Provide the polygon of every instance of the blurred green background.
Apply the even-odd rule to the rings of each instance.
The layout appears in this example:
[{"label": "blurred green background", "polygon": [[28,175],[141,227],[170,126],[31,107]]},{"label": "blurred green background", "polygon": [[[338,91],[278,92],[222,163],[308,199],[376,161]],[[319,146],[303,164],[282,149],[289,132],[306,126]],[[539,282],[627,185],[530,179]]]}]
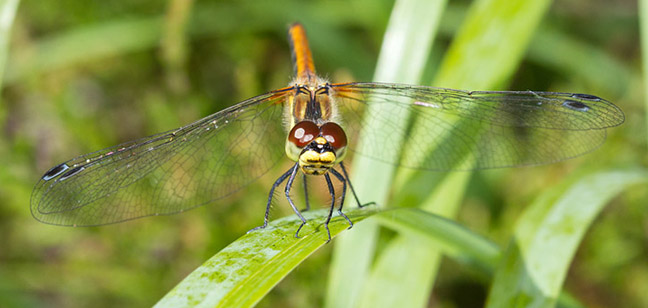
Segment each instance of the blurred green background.
[{"label": "blurred green background", "polygon": [[[28,211],[31,189],[45,171],[57,163],[88,152],[180,126],[255,95],[286,85],[293,73],[285,30],[290,22],[301,21],[307,29],[319,73],[334,80],[371,80],[383,34],[392,9],[393,1],[274,1],[265,3],[248,1],[63,1],[21,1],[10,33],[0,106],[0,307],[49,306],[151,306],[201,263],[253,227],[261,224],[267,191],[280,170],[259,180],[242,193],[219,203],[178,215],[143,219],[104,227],[72,228],[50,226],[36,222]],[[458,219],[462,224],[504,245],[519,214],[539,193],[576,171],[581,172],[608,167],[648,166],[637,9],[636,1],[555,1],[545,17],[508,89],[589,93],[606,98],[621,107],[627,115],[625,125],[609,130],[609,139],[601,149],[583,157],[553,165],[479,172],[473,176]],[[613,200],[586,235],[568,275],[565,288],[590,307],[648,307],[648,193],[645,186],[629,190]],[[277,286],[259,306],[318,307],[324,298],[331,245],[326,245]],[[430,300],[431,305],[446,307],[481,306],[489,285],[478,273],[449,259],[444,261]],[[472,1],[453,1],[447,5],[422,84],[431,84],[438,63]],[[282,200],[272,211],[273,218],[291,214]],[[316,206],[326,204],[326,190],[316,187]]]}]

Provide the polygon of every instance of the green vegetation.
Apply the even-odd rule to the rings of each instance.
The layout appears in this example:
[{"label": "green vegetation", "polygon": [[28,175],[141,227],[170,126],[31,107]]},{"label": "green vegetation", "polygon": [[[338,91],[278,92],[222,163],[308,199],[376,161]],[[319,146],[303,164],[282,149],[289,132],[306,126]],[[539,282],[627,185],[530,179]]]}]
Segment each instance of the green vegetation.
[{"label": "green vegetation", "polygon": [[[648,168],[645,87],[639,62],[647,50],[640,50],[638,20],[645,29],[647,16],[637,16],[635,5],[582,1],[413,1],[382,2],[365,0],[351,3],[290,1],[213,3],[204,1],[62,1],[56,2],[0,0],[0,135],[0,307],[53,306],[176,306],[183,303],[225,307],[256,304],[261,307],[391,307],[395,303],[411,307],[513,307],[580,307],[648,307],[648,269],[645,227],[648,223]],[[447,173],[413,171],[358,156],[349,162],[353,182],[364,202],[375,201],[380,205],[346,211],[356,225],[349,231],[344,220],[335,216],[331,224],[332,242],[327,245],[322,223],[327,210],[311,210],[300,240],[293,237],[299,222],[279,193],[268,229],[246,234],[248,230],[261,224],[268,190],[281,171],[289,166],[288,160],[233,196],[182,214],[143,219],[102,227],[72,228],[45,225],[33,220],[29,210],[30,191],[47,168],[78,155],[177,127],[227,107],[246,98],[287,85],[292,72],[285,27],[298,20],[307,28],[318,72],[331,80],[383,80],[477,90],[527,90],[589,93],[606,98],[626,111],[626,124],[609,130],[607,142],[595,152],[572,160],[544,166]],[[311,182],[312,205],[319,209],[329,202],[324,180]],[[304,204],[302,189],[293,189],[297,204]]]}]

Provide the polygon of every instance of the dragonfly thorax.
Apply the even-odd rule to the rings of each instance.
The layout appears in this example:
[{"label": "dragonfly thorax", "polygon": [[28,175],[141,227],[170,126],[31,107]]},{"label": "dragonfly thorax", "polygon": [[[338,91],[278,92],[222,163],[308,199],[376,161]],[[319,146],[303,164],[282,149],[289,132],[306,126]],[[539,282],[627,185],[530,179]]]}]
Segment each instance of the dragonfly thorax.
[{"label": "dragonfly thorax", "polygon": [[289,158],[295,161],[299,162],[300,169],[306,174],[313,175],[320,175],[325,173],[337,163],[339,163],[345,157],[347,142],[346,134],[340,126],[333,122],[327,122],[319,126],[313,122],[308,120],[297,123],[290,131],[286,143],[286,153]]},{"label": "dragonfly thorax", "polygon": [[287,118],[286,124],[288,125],[287,129],[291,128],[298,123],[305,120],[309,120],[319,125],[321,125],[327,122],[336,121],[338,117],[336,107],[331,96],[332,90],[327,82],[317,85],[297,84],[293,85],[294,91],[288,98],[288,104],[286,104],[287,109],[285,115]]}]

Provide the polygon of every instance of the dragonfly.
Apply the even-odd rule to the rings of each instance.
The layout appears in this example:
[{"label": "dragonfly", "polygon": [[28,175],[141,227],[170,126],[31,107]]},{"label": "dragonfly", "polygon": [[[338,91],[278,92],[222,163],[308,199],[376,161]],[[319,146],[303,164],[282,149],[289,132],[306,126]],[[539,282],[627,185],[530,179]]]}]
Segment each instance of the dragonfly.
[{"label": "dragonfly", "polygon": [[[37,220],[48,224],[70,226],[95,226],[115,223],[148,216],[173,214],[218,201],[243,189],[287,158],[293,163],[272,185],[268,196],[263,224],[253,230],[267,227],[275,190],[285,182],[284,195],[301,222],[295,237],[307,222],[290,195],[295,179],[303,176],[306,210],[310,209],[306,180],[316,176],[324,176],[331,198],[328,214],[324,224],[330,242],[329,223],[335,210],[352,228],[353,222],[342,212],[348,184],[359,207],[364,207],[353,189],[343,160],[349,152],[407,168],[436,171],[471,170],[552,163],[582,155],[602,146],[609,128],[623,124],[623,111],[611,102],[590,94],[526,91],[469,91],[414,85],[372,82],[332,83],[317,76],[304,27],[296,22],[288,30],[295,76],[288,86],[243,101],[185,126],[83,155],[59,164],[46,171],[34,188],[31,198],[31,213]],[[400,125],[395,119],[399,114],[413,118],[412,125]],[[342,184],[338,206],[333,179]],[[376,130],[366,127],[367,120],[385,129]],[[390,113],[380,112],[376,106],[388,106]],[[405,140],[409,153],[401,153],[404,143],[397,140]],[[356,142],[362,135],[365,142]]]}]

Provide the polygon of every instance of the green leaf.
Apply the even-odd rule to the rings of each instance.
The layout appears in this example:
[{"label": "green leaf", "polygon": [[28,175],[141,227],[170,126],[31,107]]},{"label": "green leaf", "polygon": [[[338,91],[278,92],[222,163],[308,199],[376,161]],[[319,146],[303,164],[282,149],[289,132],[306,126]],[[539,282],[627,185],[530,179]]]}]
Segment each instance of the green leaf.
[{"label": "green leaf", "polygon": [[99,59],[145,49],[158,44],[161,32],[162,20],[159,16],[154,18],[118,20],[96,25],[77,28],[38,42],[35,46],[33,54],[28,53],[12,54],[12,61],[7,70],[7,82],[14,82],[21,78],[46,72],[81,63],[92,63]]},{"label": "green leaf", "polygon": [[[446,1],[408,0],[401,0],[396,2],[385,34],[374,78],[375,81],[410,83],[419,83],[444,6]],[[375,245],[378,229],[374,223],[368,222],[356,231],[341,238],[336,244],[329,276],[325,307],[356,307],[362,289],[375,253]],[[379,205],[385,205],[387,200],[395,168],[393,164],[385,164],[366,157],[358,156],[353,161],[353,181],[358,195],[362,198],[370,198]],[[365,119],[364,130],[372,132],[391,129],[392,128],[378,125],[370,119]],[[393,114],[387,104],[374,104],[369,108],[375,108],[374,112]],[[405,126],[409,117],[401,113],[401,118],[392,118],[392,123]],[[402,140],[393,139],[391,146],[400,147]],[[359,143],[365,142],[361,135]],[[396,162],[397,157],[391,159]]]},{"label": "green leaf", "polygon": [[[153,48],[168,41],[174,34],[168,32],[169,23],[173,23],[172,16],[160,16],[131,17],[77,27],[51,35],[39,40],[26,52],[19,50],[11,54],[6,76],[6,83],[14,83],[24,78],[54,71],[71,66],[95,62],[105,58]],[[186,26],[187,40],[196,38],[215,36],[221,39],[244,31],[265,31],[273,29],[284,34],[287,24],[295,21],[297,16],[315,24],[348,24],[373,25],[381,6],[374,3],[370,6],[362,2],[356,2],[343,6],[331,6],[327,4],[312,4],[282,0],[267,3],[246,1],[231,3],[197,3],[189,16],[178,16],[188,18]],[[313,35],[313,49],[332,54],[339,54],[338,49],[324,48],[317,48],[317,46],[330,47],[332,42],[337,46],[346,46],[344,53],[364,50],[359,42],[329,35],[333,29],[317,29],[313,27],[309,32],[323,33],[326,38],[321,40]],[[353,63],[366,61],[366,57],[353,56]],[[163,59],[169,62],[168,55],[163,54]],[[167,46],[163,46],[164,53],[168,53]],[[349,62],[345,59],[340,59],[344,64]],[[284,10],[289,5],[293,10]],[[8,4],[17,1],[7,0]],[[180,3],[187,5],[186,0]],[[243,18],[246,22],[240,23]]]},{"label": "green leaf", "polygon": [[[430,292],[434,282],[436,269],[440,260],[441,255],[438,247],[434,245],[421,245],[420,237],[409,234],[400,234],[390,242],[379,256],[364,289],[361,305],[363,307],[388,307],[400,304],[409,307],[421,307],[427,304]],[[438,200],[427,203],[427,205],[445,203],[453,205],[459,203],[464,193],[464,185],[456,185],[460,181],[469,179],[466,172],[450,174],[446,180],[434,187],[435,193],[430,194]],[[395,211],[396,215],[391,218],[401,218],[406,215],[399,211]],[[432,210],[424,207],[423,210],[415,210],[419,213]],[[409,219],[403,218],[401,222]],[[405,257],[407,262],[402,262]],[[427,215],[438,217],[432,214]]]},{"label": "green leaf", "polygon": [[19,2],[19,0],[0,0],[0,89],[2,86],[2,81],[4,74],[4,70],[8,51],[9,41],[12,26],[15,15]]},{"label": "green leaf", "polygon": [[[549,1],[529,1],[519,2],[499,0],[487,0],[474,3],[458,33],[441,64],[435,85],[468,89],[490,89],[501,87],[508,79],[520,62],[528,44],[541,18],[547,9]],[[398,236],[384,249],[385,253],[379,257],[370,279],[366,284],[364,300],[366,307],[387,306],[405,302],[408,307],[426,307],[429,294],[433,285],[441,258],[441,252],[435,247],[424,247],[417,239],[410,236]],[[470,172],[453,173],[446,176],[437,173],[401,169],[399,175],[394,204],[419,207],[437,214],[448,217],[454,217],[459,208],[465,187],[470,177]],[[420,130],[415,124],[412,134],[423,134],[428,137],[433,132]],[[442,138],[449,132],[445,131],[436,131],[436,138]],[[402,262],[403,252],[410,252],[407,262]],[[422,145],[418,144],[408,150],[420,149]],[[464,153],[468,162],[470,158],[470,153]],[[409,140],[426,140],[423,138],[412,138]]]},{"label": "green leaf", "polygon": [[492,270],[498,263],[501,257],[501,250],[495,243],[472,231],[460,224],[452,220],[425,211],[420,209],[410,208],[401,208],[382,212],[373,216],[383,225],[406,235],[415,235],[419,237],[424,237],[427,242],[423,245],[418,241],[419,246],[434,246],[439,247],[444,253],[459,259],[468,260],[477,265],[483,268]]},{"label": "green leaf", "polygon": [[502,88],[517,68],[542,18],[546,12],[551,2],[547,0],[523,1],[491,0],[480,0],[473,3],[454,41],[446,53],[435,82],[437,86],[476,90],[492,90],[496,88]]},{"label": "green leaf", "polygon": [[[526,56],[527,61],[536,63],[572,79],[576,78],[585,82],[587,88],[596,89],[600,94],[609,93],[613,95],[620,96],[627,93],[629,88],[632,88],[632,81],[639,78],[631,66],[612,56],[603,47],[587,41],[581,36],[558,29],[555,23],[555,15],[541,22],[529,44]],[[451,37],[456,33],[461,21],[465,18],[466,5],[451,3],[446,10],[439,30],[442,35]]]},{"label": "green leaf", "polygon": [[563,282],[574,254],[585,232],[594,219],[610,199],[628,186],[648,182],[648,171],[640,169],[623,171],[613,170],[586,175],[556,186],[539,196],[518,221],[514,237],[510,243],[496,273],[495,279],[488,300],[488,307],[553,307],[562,287]]},{"label": "green leaf", "polygon": [[[502,250],[497,244],[488,239],[449,219],[418,209],[410,209],[403,208],[381,212],[373,216],[383,225],[399,232],[400,236],[397,240],[401,242],[410,241],[416,245],[417,249],[399,250],[394,249],[385,251],[382,256],[386,255],[394,262],[410,263],[412,259],[420,257],[416,252],[435,249],[456,260],[480,269],[487,273],[492,274],[502,257]],[[385,292],[388,296],[381,296],[385,301],[398,304],[404,303],[395,300],[402,300],[396,292],[408,292],[401,289],[410,288],[419,282],[416,275],[408,275],[403,277],[402,273],[397,276],[383,278],[402,281],[402,285],[392,289],[381,288],[381,284],[376,287],[375,293]],[[562,293],[559,299],[560,307],[583,307],[578,302],[566,293]],[[406,305],[417,301],[415,299],[405,301]],[[397,245],[389,245],[394,248]],[[427,268],[421,268],[422,272]],[[380,268],[380,264],[375,267]]]},{"label": "green leaf", "polygon": [[564,76],[574,76],[587,82],[587,87],[594,89],[600,93],[611,93],[616,96],[624,95],[632,86],[633,72],[629,67],[600,48],[583,42],[581,38],[572,37],[556,29],[549,24],[540,29],[530,44],[528,56],[529,60],[538,62],[554,70],[563,72]]},{"label": "green leaf", "polygon": [[[300,232],[300,238],[295,238],[295,233],[301,222],[295,215],[272,221],[265,229],[255,230],[243,236],[222,250],[194,271],[157,303],[156,307],[185,307],[190,306],[213,307],[249,307],[254,305],[291,271],[316,250],[326,244],[327,235],[323,222],[328,214],[328,210],[303,212],[308,222]],[[350,210],[346,214],[355,224],[376,212],[376,207]],[[348,222],[342,217],[334,217],[329,225],[332,238],[348,228]]]},{"label": "green leaf", "polygon": [[643,72],[644,78],[643,77],[644,100],[644,104],[646,107],[644,108],[645,116],[645,122],[648,123],[648,57],[648,0],[639,0],[639,16],[640,26],[641,44],[641,48],[643,68]]}]

